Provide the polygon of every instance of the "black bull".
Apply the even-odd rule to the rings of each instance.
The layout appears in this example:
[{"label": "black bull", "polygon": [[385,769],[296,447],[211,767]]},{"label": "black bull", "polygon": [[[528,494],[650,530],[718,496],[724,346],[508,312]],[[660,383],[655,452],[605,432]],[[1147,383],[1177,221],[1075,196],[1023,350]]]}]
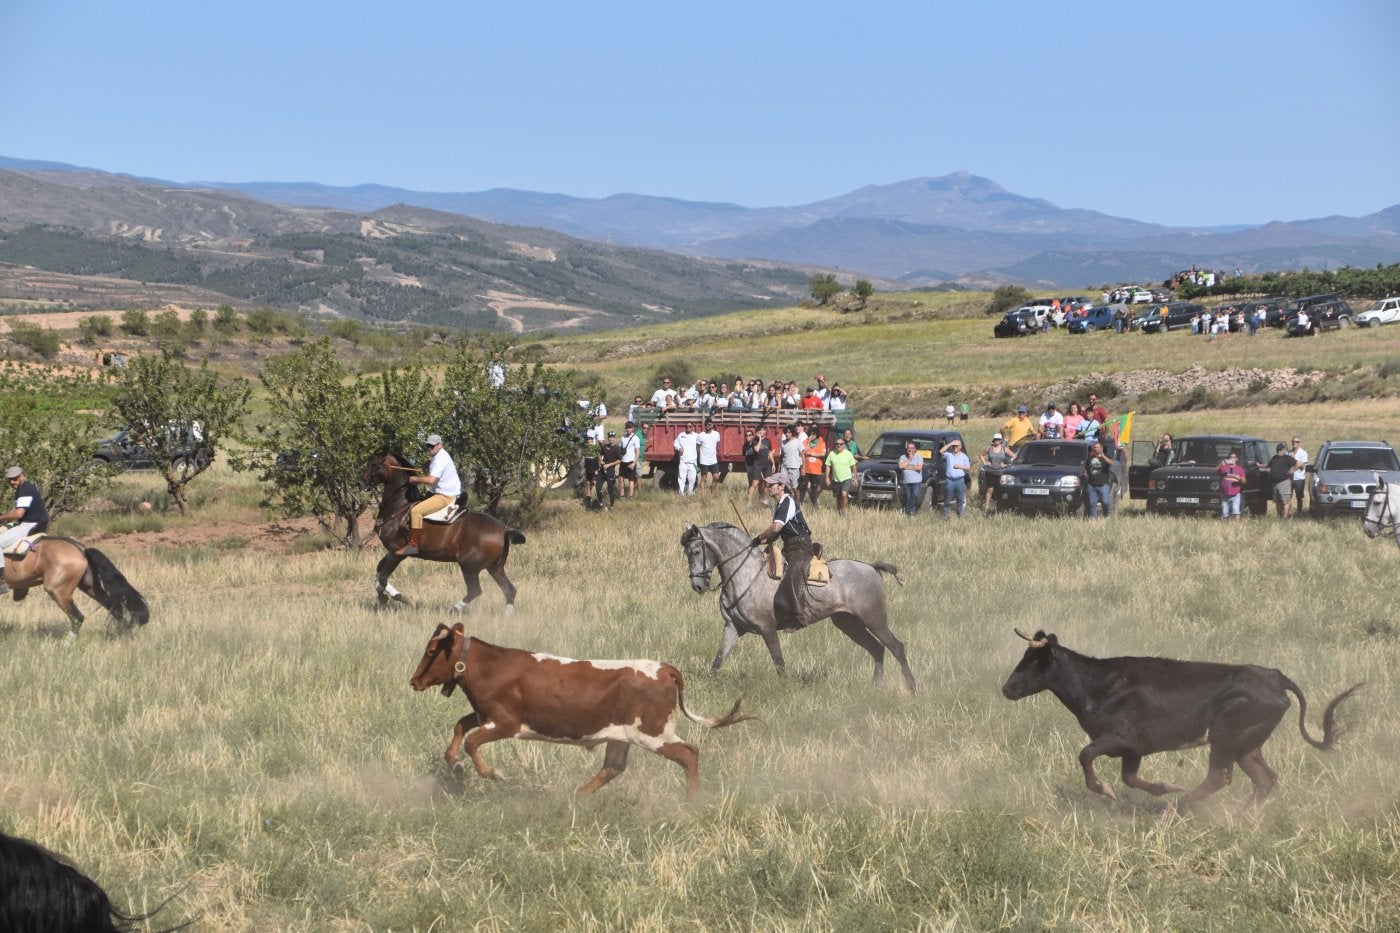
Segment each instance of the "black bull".
[{"label": "black bull", "polygon": [[1230,783],[1235,763],[1251,778],[1254,789],[1248,805],[1256,808],[1274,788],[1278,775],[1264,762],[1262,747],[1289,708],[1288,692],[1298,697],[1300,734],[1312,747],[1330,751],[1340,734],[1335,722],[1336,708],[1362,685],[1358,683],[1335,697],[1324,711],[1322,740],[1311,738],[1305,726],[1306,701],[1300,688],[1279,671],[1252,665],[1233,665],[1143,657],[1091,658],[1058,645],[1056,635],[1038,631],[1031,638],[1017,631],[1030,645],[1001,690],[1012,701],[1049,689],[1073,713],[1091,741],[1078,755],[1088,789],[1116,800],[1112,787],[1099,779],[1092,763],[1100,756],[1120,757],[1124,784],[1158,795],[1184,790],[1176,785],[1145,780],[1137,774],[1144,754],[1210,745],[1209,764],[1205,780],[1180,801],[1183,808],[1191,806]]}]

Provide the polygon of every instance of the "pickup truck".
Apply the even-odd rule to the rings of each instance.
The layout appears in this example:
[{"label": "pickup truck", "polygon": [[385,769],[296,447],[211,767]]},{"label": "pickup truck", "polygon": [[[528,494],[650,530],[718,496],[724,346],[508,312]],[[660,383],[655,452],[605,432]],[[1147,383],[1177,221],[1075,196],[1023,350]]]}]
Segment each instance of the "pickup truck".
[{"label": "pickup truck", "polygon": [[1098,330],[1105,330],[1114,328],[1115,314],[1119,307],[1111,306],[1094,306],[1085,308],[1071,315],[1068,320],[1067,329],[1070,334],[1085,333],[1092,333]]},{"label": "pickup truck", "polygon": [[857,490],[855,496],[856,504],[900,507],[903,503],[901,475],[898,459],[906,453],[906,441],[913,440],[924,462],[921,504],[925,505],[942,501],[943,492],[942,463],[938,450],[951,439],[963,440],[959,432],[953,431],[918,429],[883,431],[863,453],[866,458],[857,464]]}]

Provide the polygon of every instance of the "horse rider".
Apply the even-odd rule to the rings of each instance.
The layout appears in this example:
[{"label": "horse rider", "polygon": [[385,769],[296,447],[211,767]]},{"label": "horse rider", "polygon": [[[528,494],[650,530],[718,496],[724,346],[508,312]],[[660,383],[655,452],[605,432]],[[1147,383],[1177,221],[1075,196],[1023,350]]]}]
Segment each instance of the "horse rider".
[{"label": "horse rider", "polygon": [[410,475],[408,482],[425,486],[432,492],[428,497],[414,504],[410,510],[410,535],[408,543],[395,552],[401,556],[412,556],[419,553],[424,517],[450,505],[458,499],[462,492],[461,480],[451,456],[444,450],[442,436],[430,433],[423,445],[430,457],[427,473]]},{"label": "horse rider", "polygon": [[805,593],[805,581],[814,551],[811,533],[799,504],[792,494],[792,481],[786,471],[780,471],[769,476],[764,480],[765,494],[777,500],[771,525],[751,540],[752,546],[759,547],[781,536],[783,546],[784,572],[774,598],[774,614],[779,628],[800,626]]},{"label": "horse rider", "polygon": [[[0,551],[27,536],[46,531],[49,524],[49,515],[44,502],[35,484],[27,479],[21,467],[12,465],[4,473],[6,481],[14,490],[14,509],[0,515],[0,523],[9,523],[0,533]],[[8,593],[9,589],[3,580],[4,557],[0,552],[0,596]]]}]

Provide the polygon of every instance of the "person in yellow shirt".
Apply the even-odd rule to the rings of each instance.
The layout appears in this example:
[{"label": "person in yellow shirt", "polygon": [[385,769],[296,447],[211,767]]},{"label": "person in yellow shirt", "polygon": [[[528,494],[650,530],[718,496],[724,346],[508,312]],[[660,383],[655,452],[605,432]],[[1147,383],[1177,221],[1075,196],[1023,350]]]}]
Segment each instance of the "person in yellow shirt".
[{"label": "person in yellow shirt", "polygon": [[1008,447],[1014,448],[1028,437],[1035,437],[1037,433],[1036,423],[1028,417],[1028,407],[1023,405],[1018,407],[1016,415],[1003,424],[1001,432],[1004,436]]}]

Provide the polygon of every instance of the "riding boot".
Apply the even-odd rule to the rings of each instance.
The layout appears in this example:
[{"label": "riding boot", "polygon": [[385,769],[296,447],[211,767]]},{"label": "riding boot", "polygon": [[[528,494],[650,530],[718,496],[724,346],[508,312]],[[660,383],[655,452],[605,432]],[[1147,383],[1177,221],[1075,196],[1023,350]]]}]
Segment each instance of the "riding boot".
[{"label": "riding boot", "polygon": [[408,543],[396,551],[396,554],[400,556],[413,556],[418,554],[422,530],[421,528],[411,528]]}]

